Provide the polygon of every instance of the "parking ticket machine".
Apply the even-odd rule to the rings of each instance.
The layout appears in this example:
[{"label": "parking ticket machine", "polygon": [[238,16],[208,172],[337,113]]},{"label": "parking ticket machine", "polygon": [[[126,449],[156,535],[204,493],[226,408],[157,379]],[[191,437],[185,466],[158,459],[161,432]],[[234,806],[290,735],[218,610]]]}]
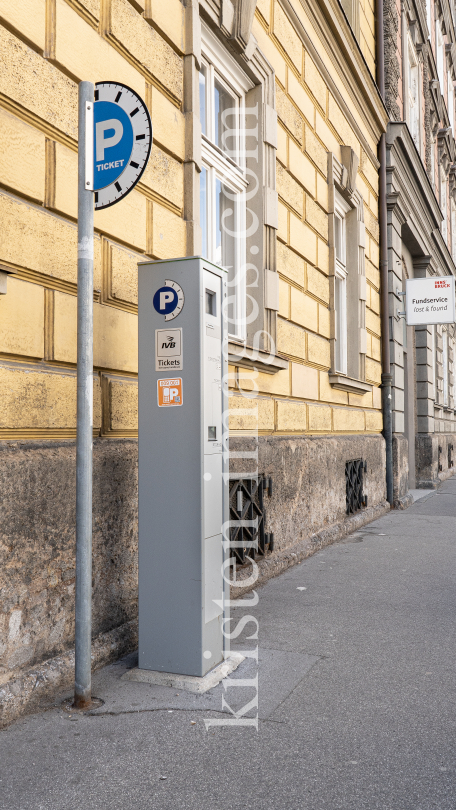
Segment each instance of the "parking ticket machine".
[{"label": "parking ticket machine", "polygon": [[223,525],[228,521],[228,433],[226,289],[226,270],[198,257],[166,261],[152,261],[139,263],[139,509],[139,668],[201,677],[224,659],[223,627],[224,565]]}]

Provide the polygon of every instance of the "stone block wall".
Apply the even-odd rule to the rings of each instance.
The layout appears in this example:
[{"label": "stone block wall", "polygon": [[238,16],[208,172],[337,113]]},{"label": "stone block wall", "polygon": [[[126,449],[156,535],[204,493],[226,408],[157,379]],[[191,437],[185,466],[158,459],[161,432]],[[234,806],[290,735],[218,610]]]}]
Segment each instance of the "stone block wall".
[{"label": "stone block wall", "polygon": [[[0,684],[16,677],[24,669],[72,648],[74,644],[75,537],[75,442],[41,443],[0,443],[0,484],[2,492],[2,519],[0,531]],[[125,440],[94,441],[93,514],[93,637],[126,623],[137,616],[137,441]]]},{"label": "stone block wall", "polygon": [[154,140],[151,159],[140,183],[120,204],[95,213],[94,278],[94,434],[108,437],[137,435],[136,397],[137,357],[137,261],[146,258],[169,258],[187,254],[187,225],[184,215],[184,169],[186,126],[183,96],[185,6],[178,0],[163,3],[114,0],[78,2],[31,0],[15,3],[0,0],[0,50],[3,68],[0,77],[0,134],[2,145],[0,160],[0,268],[10,271],[7,294],[0,296],[0,366],[1,388],[0,439],[61,440],[75,437],[77,258],[77,101],[79,80],[98,81],[107,78],[127,84],[144,98],[152,114]]},{"label": "stone block wall", "polygon": [[[279,200],[277,256],[277,268],[280,279],[280,300],[277,325],[277,351],[289,360],[289,369],[273,376],[260,373],[255,377],[254,387],[263,396],[278,397],[274,413],[268,411],[268,421],[257,424],[260,432],[289,433],[323,434],[328,433],[379,433],[382,428],[380,381],[380,331],[377,143],[367,125],[371,113],[367,111],[371,100],[369,79],[357,79],[365,88],[369,99],[351,118],[344,103],[350,92],[348,83],[340,97],[336,88],[341,76],[336,77],[317,34],[311,39],[307,22],[296,7],[297,23],[284,2],[258,3],[252,32],[276,72],[276,106],[278,117],[278,143],[276,169],[276,182]],[[364,255],[366,282],[365,320],[366,340],[364,364],[365,380],[372,386],[366,394],[349,393],[333,386],[328,379],[332,364],[331,343],[334,339],[332,292],[333,276],[331,229],[333,186],[328,170],[328,153],[341,162],[343,144],[352,147],[359,160],[356,187],[361,197],[361,225],[365,226]],[[360,5],[356,30],[362,52],[368,64],[373,67],[374,41],[373,12],[369,4]],[[246,373],[233,366],[230,374],[234,389],[247,392],[252,385]],[[246,429],[236,417],[232,399],[233,416],[230,426],[234,433]],[[358,301],[349,303],[349,316],[358,318]],[[308,405],[298,403],[300,398],[306,400]]]},{"label": "stone block wall", "polygon": [[[441,433],[439,434],[421,434],[416,437],[416,456],[417,478],[417,487],[426,489],[431,488],[433,489],[438,487],[441,481],[445,480],[453,475],[455,471],[456,457],[456,433]],[[448,462],[451,457],[453,464],[450,466]],[[453,446],[453,450],[448,451],[451,444]]]},{"label": "stone block wall", "polygon": [[[107,77],[130,85],[145,99],[153,119],[153,146],[150,162],[137,187],[120,204],[95,213],[94,278],[94,435],[108,438],[137,436],[137,262],[147,256],[158,259],[178,257],[196,249],[199,218],[197,207],[199,169],[184,191],[184,171],[200,164],[201,145],[195,120],[198,99],[189,83],[190,64],[198,66],[200,20],[192,5],[172,0],[164,6],[161,0],[52,0],[50,13],[44,0],[25,0],[20,5],[0,0],[0,46],[4,68],[0,77],[0,133],[3,145],[0,157],[0,266],[10,271],[7,295],[0,297],[0,440],[73,440],[76,430],[77,188],[77,82]],[[278,192],[278,229],[272,229],[269,259],[280,275],[280,297],[275,348],[289,367],[274,374],[252,374],[240,364],[230,368],[232,418],[230,428],[236,436],[250,430],[283,435],[380,434],[382,427],[380,392],[380,341],[377,196],[378,184],[376,149],[383,112],[374,83],[340,8],[338,14],[354,53],[344,75],[335,72],[328,54],[333,50],[342,61],[347,57],[323,20],[315,33],[300,9],[285,2],[262,0],[255,10],[253,32],[260,53],[275,71],[275,88],[268,97],[278,114],[277,161],[269,168]],[[359,195],[367,293],[362,300],[363,372],[367,384],[356,393],[334,387],[329,380],[334,339],[330,219],[333,184],[328,173],[328,153],[339,163],[348,144],[360,162],[355,182]],[[371,5],[357,3],[359,24],[355,30],[362,53],[371,67],[374,49]],[[254,424],[239,412],[250,406],[241,394],[258,391],[258,420]],[[265,321],[275,339],[275,311],[265,311]],[[357,299],[349,312],[360,307]]]},{"label": "stone block wall", "polygon": [[399,505],[402,499],[407,495],[409,487],[408,443],[407,438],[401,434],[393,434],[393,497],[394,503]]},{"label": "stone block wall", "polygon": [[[385,504],[386,488],[384,472],[385,456],[384,439],[379,436],[345,436],[319,437],[278,437],[238,438],[230,440],[230,449],[235,450],[238,457],[230,461],[230,472],[233,477],[256,471],[273,477],[273,497],[265,500],[267,515],[267,530],[274,532],[274,555],[296,546],[302,541],[335,525],[341,525],[347,520],[346,507],[345,462],[360,458],[367,462],[367,470],[364,480],[364,492],[368,498],[368,507],[377,507]],[[254,454],[243,459],[242,452]]]}]

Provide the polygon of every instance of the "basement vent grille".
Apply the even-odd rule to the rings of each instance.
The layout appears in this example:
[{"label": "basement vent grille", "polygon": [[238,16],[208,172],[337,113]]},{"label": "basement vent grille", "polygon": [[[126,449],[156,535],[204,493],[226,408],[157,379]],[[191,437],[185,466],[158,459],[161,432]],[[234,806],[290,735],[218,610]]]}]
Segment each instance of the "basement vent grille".
[{"label": "basement vent grille", "polygon": [[367,506],[367,495],[363,494],[364,475],[367,471],[367,462],[361,459],[346,461],[345,466],[346,492],[346,511],[347,515],[353,514],[359,511],[363,508]]},{"label": "basement vent grille", "polygon": [[239,564],[244,564],[248,558],[253,559],[257,556],[265,557],[266,551],[273,551],[274,537],[273,533],[265,531],[266,523],[266,511],[264,505],[264,495],[272,496],[272,478],[261,475],[255,478],[230,479],[230,534],[231,554]]},{"label": "basement vent grille", "polygon": [[454,447],[453,444],[449,443],[448,446],[448,469],[449,469],[453,468],[454,464],[453,455],[453,451]]},{"label": "basement vent grille", "polygon": [[443,450],[442,446],[438,446],[438,470],[439,472],[443,471],[443,467],[441,459],[442,458]]}]

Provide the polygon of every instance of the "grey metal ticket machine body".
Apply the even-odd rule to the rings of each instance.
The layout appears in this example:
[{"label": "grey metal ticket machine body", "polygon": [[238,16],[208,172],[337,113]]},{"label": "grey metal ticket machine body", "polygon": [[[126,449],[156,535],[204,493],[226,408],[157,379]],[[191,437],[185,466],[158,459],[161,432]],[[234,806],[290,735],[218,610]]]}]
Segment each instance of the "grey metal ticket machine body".
[{"label": "grey metal ticket machine body", "polygon": [[222,348],[223,339],[227,337],[223,303],[226,293],[226,271],[198,257],[170,261],[146,262],[138,264],[139,285],[139,668],[197,676],[203,675],[223,660],[225,650],[222,630],[224,589],[222,527],[228,520],[228,428],[227,365]]}]

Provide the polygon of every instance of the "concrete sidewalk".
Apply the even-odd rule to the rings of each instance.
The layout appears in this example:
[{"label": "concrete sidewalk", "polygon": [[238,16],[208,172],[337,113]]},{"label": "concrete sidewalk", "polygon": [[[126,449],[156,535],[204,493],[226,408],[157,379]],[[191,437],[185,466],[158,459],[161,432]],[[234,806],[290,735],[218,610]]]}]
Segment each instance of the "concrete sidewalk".
[{"label": "concrete sidewalk", "polygon": [[[391,512],[340,543],[330,546],[259,588],[257,606],[235,608],[236,618],[252,614],[258,621],[259,664],[249,657],[229,679],[259,677],[258,731],[250,727],[205,727],[205,719],[229,719],[222,698],[238,710],[256,696],[254,687],[217,687],[202,696],[120,679],[134,663],[134,655],[95,674],[93,691],[105,704],[87,716],[62,708],[63,694],[57,697],[58,706],[22,719],[0,733],[0,810],[119,810],[130,806],[141,810],[323,810],[453,810],[456,805],[456,587],[456,476],[405,511]],[[245,636],[256,632],[252,621],[232,643],[233,649],[253,650],[258,642]],[[245,715],[255,717],[255,708]]]}]

